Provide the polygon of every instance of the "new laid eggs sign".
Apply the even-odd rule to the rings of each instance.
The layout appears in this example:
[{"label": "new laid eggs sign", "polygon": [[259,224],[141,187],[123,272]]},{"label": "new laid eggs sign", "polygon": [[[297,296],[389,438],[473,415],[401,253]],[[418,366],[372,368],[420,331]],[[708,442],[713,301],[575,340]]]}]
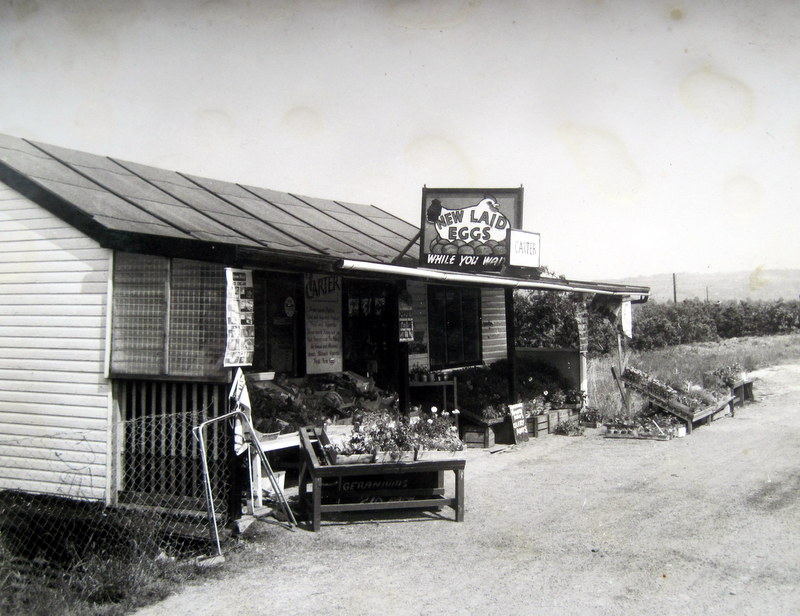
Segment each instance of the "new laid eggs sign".
[{"label": "new laid eggs sign", "polygon": [[507,264],[509,229],[519,228],[522,220],[522,188],[510,189],[436,189],[424,187],[422,201],[421,245],[420,265],[424,267],[460,271],[498,271]]}]

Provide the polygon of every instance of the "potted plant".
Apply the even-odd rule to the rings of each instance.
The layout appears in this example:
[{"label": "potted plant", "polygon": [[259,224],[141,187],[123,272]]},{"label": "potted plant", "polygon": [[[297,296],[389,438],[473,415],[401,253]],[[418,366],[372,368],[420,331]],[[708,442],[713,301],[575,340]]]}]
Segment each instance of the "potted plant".
[{"label": "potted plant", "polygon": [[582,408],[585,404],[587,399],[587,395],[585,391],[578,389],[570,389],[564,392],[565,404],[574,408]]},{"label": "potted plant", "polygon": [[556,389],[550,392],[545,391],[544,393],[549,404],[550,409],[555,410],[563,408],[566,402],[566,398],[564,393],[560,389]]},{"label": "potted plant", "polygon": [[590,408],[584,408],[580,413],[580,424],[585,427],[597,428],[602,421],[602,415],[598,409]]}]

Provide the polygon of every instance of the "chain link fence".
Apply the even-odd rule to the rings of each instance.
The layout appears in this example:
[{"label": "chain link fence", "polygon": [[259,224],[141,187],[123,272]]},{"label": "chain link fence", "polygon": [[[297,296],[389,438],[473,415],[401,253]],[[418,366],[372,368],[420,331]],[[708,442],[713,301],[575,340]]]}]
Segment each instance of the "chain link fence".
[{"label": "chain link fence", "polygon": [[[71,432],[37,437],[0,437],[0,451],[4,458],[3,466],[14,476],[44,478],[55,494],[34,493],[33,486],[46,484],[31,480],[32,491],[16,490],[0,491],[0,596],[31,583],[31,579],[46,586],[85,584],[87,579],[97,579],[96,569],[130,576],[142,562],[212,553],[212,530],[199,445],[191,430],[209,417],[203,409],[180,413],[143,415],[115,424],[112,436],[116,443],[114,460],[107,460],[105,435],[100,441],[97,432]],[[224,527],[241,496],[231,464],[231,432],[229,423],[221,420],[210,427],[206,439],[207,463],[218,527]],[[100,498],[104,493],[108,467],[114,475],[112,484],[117,486],[115,505],[107,506]],[[64,442],[64,449],[51,447],[53,442]]]}]

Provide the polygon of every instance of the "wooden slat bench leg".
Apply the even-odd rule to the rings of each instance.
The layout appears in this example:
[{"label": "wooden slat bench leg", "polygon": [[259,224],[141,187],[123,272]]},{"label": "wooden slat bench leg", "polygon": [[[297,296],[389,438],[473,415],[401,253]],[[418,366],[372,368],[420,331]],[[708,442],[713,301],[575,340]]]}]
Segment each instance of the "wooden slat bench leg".
[{"label": "wooden slat bench leg", "polygon": [[457,469],[455,472],[456,476],[455,487],[455,491],[456,505],[455,510],[456,516],[456,521],[460,522],[464,520],[464,469]]},{"label": "wooden slat bench leg", "polygon": [[322,479],[319,477],[312,477],[312,502],[313,500],[311,516],[312,514],[312,530],[315,532],[319,531],[321,523],[321,509],[322,487]]}]

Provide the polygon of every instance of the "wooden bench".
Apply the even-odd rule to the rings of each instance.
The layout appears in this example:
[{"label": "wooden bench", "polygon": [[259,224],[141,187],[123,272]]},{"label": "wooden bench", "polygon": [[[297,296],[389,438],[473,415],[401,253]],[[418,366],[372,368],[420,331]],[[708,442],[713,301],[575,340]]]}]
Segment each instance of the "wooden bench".
[{"label": "wooden bench", "polygon": [[[466,461],[461,458],[382,463],[328,464],[320,447],[319,428],[303,428],[299,432],[303,457],[298,484],[300,500],[309,507],[312,530],[316,532],[320,529],[322,515],[327,513],[403,509],[428,509],[449,506],[455,510],[455,521],[464,521],[464,473]],[[420,477],[433,474],[441,477],[442,471],[453,471],[455,475],[455,494],[451,497],[445,497],[441,479],[436,486],[409,489],[379,488],[373,491],[364,491],[359,494],[360,499],[331,499],[337,502],[323,502],[323,482],[328,481],[345,481],[349,478],[353,482],[368,483],[372,477],[378,485],[380,476],[403,477],[407,475]],[[312,486],[310,497],[307,492],[307,484],[310,480]]]}]

